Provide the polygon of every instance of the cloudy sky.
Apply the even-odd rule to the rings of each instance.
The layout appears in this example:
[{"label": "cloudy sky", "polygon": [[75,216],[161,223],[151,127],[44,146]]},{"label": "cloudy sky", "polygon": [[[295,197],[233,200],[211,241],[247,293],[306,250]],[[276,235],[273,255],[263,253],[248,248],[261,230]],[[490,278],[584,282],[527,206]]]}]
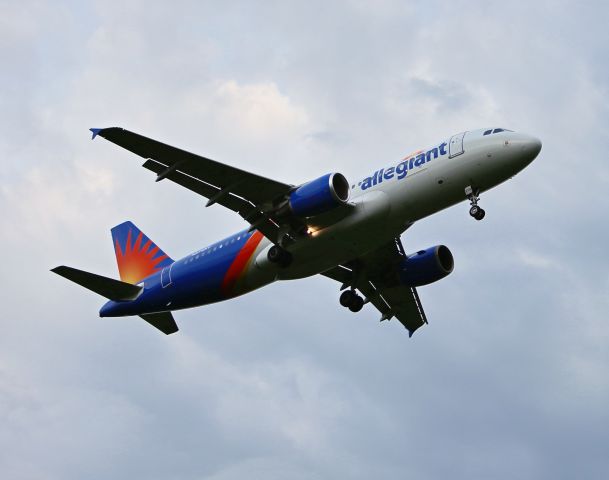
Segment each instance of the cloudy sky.
[{"label": "cloudy sky", "polygon": [[[0,0],[0,207],[3,217],[0,246],[6,254],[0,276],[3,309],[0,342],[0,471],[5,479],[296,479],[375,478],[606,479],[609,475],[609,258],[607,251],[609,108],[609,8],[605,2],[382,1],[300,2],[158,2],[142,1],[57,2]],[[419,290],[431,323],[410,339],[398,322],[378,322],[379,314],[368,307],[356,316],[337,306],[338,285],[322,277],[274,285],[232,301],[175,314],[181,333],[166,337],[138,319],[98,319],[102,299],[48,272],[63,263],[117,278],[109,228],[129,218],[175,258],[244,227],[239,217],[167,182],[156,183],[139,158],[101,139],[91,142],[88,127],[121,126],[278,180],[297,184],[334,169],[352,179],[457,132],[487,126],[501,126],[537,135],[545,144],[539,158],[518,177],[481,197],[487,215],[483,223],[471,220],[463,203],[418,223],[402,238],[408,251],[444,242],[454,253],[457,267],[451,277]]]}]

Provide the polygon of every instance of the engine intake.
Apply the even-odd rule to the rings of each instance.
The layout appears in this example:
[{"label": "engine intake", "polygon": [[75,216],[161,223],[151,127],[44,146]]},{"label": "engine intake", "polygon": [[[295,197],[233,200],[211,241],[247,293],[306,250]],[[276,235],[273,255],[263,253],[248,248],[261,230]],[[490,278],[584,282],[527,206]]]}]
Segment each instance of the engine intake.
[{"label": "engine intake", "polygon": [[337,173],[329,173],[319,178],[304,184],[300,186],[289,195],[289,208],[294,215],[301,217],[309,217],[330,211],[338,206],[347,202],[349,194],[349,184],[344,175]]},{"label": "engine intake", "polygon": [[427,248],[410,255],[401,263],[399,275],[401,284],[413,287],[417,287],[433,283],[449,275],[454,270],[454,260],[451,251],[445,245],[440,245]]}]

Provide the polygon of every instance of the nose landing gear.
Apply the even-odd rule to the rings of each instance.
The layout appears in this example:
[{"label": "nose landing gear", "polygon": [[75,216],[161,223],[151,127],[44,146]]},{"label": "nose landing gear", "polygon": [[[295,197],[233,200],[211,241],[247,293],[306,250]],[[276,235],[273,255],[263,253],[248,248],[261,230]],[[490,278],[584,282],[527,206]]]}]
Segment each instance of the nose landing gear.
[{"label": "nose landing gear", "polygon": [[345,290],[341,295],[339,301],[341,305],[347,308],[352,312],[359,312],[363,307],[364,303],[364,299],[360,296],[353,290]]},{"label": "nose landing gear", "polygon": [[478,206],[479,196],[479,190],[475,189],[471,186],[466,186],[465,191],[466,196],[470,201],[471,206],[469,212],[470,216],[474,218],[479,221],[485,217],[485,210]]}]

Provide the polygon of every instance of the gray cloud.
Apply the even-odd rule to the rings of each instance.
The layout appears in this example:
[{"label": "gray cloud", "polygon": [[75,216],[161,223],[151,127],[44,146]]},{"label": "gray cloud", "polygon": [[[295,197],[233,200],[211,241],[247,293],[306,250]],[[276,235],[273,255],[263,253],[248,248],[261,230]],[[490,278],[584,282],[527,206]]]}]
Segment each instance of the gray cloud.
[{"label": "gray cloud", "polygon": [[[0,79],[0,153],[4,161],[0,179],[3,312],[3,334],[0,338],[0,468],[8,478],[295,478],[557,478],[605,478],[609,472],[607,428],[609,409],[609,280],[606,250],[609,172],[603,148],[608,139],[606,6],[601,3],[454,3],[350,2],[302,4],[183,2],[170,6],[133,1],[47,4],[39,2],[1,6],[0,49],[4,74]],[[334,168],[352,178],[457,131],[496,124],[536,134],[545,142],[541,157],[518,177],[483,196],[487,219],[472,223],[463,204],[418,223],[403,237],[408,251],[440,242],[451,246],[458,266],[448,279],[420,290],[431,323],[410,341],[396,322],[379,322],[371,308],[354,317],[337,306],[337,285],[322,277],[277,284],[233,301],[175,314],[182,332],[166,339],[138,319],[98,319],[99,299],[49,274],[48,269],[62,262],[115,277],[116,273],[108,228],[130,218],[175,257],[244,226],[239,218],[168,183],[155,184],[138,159],[100,139],[91,143],[87,127],[123,126],[261,174],[296,183]]]}]

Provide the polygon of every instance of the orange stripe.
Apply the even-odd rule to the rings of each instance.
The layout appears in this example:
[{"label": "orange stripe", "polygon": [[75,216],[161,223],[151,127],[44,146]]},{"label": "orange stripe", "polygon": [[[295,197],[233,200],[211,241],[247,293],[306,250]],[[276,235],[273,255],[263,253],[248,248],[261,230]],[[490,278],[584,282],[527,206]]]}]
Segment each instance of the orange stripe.
[{"label": "orange stripe", "polygon": [[402,158],[402,160],[406,160],[412,158],[413,158],[419,154],[424,152],[424,150],[418,150]]},{"label": "orange stripe", "polygon": [[244,272],[246,266],[263,237],[262,233],[255,231],[238,253],[228,270],[223,280],[221,287],[222,292],[227,297],[234,293],[233,291],[236,283],[240,277]]}]

